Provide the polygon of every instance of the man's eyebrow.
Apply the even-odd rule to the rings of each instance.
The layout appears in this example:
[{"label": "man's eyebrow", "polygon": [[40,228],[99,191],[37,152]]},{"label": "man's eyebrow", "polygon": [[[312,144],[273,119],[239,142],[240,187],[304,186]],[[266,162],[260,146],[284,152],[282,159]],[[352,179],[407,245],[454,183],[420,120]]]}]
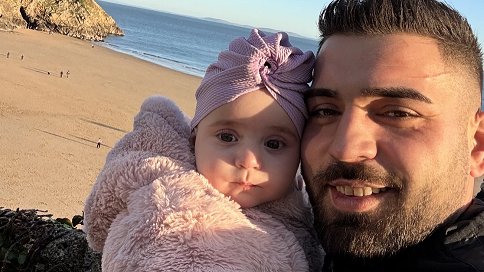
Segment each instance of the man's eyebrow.
[{"label": "man's eyebrow", "polygon": [[320,96],[332,98],[339,98],[339,93],[333,90],[321,88],[311,88],[307,90],[307,91],[304,95],[304,99],[306,102],[309,98],[316,97],[320,97]]},{"label": "man's eyebrow", "polygon": [[[361,95],[365,97],[377,97],[400,98],[411,99],[424,102],[429,104],[433,103],[429,98],[423,95],[419,92],[412,88],[402,87],[389,87],[387,88],[373,88],[365,89],[361,91]],[[309,98],[322,96],[332,98],[339,98],[340,96],[338,92],[333,90],[322,88],[310,88],[305,94],[304,98],[306,103]]]},{"label": "man's eyebrow", "polygon": [[411,99],[431,104],[433,103],[429,98],[423,95],[419,92],[412,88],[404,87],[390,87],[388,88],[375,88],[365,89],[361,91],[362,96],[367,97],[381,97],[396,98],[400,98]]}]

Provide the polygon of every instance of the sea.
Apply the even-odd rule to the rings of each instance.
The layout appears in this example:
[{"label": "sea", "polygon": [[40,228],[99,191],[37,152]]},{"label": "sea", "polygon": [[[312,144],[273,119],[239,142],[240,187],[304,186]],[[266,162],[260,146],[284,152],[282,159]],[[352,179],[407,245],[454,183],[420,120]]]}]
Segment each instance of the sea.
[{"label": "sea", "polygon": [[[188,74],[203,77],[208,66],[217,60],[218,54],[222,51],[228,49],[229,42],[240,36],[249,37],[251,27],[240,26],[217,21],[190,17],[152,10],[128,6],[102,1],[96,1],[116,22],[119,27],[124,31],[125,36],[109,36],[97,44],[162,66]],[[289,40],[292,45],[297,47],[304,51],[317,51],[318,40],[290,35]],[[272,32],[263,31],[268,36]]]}]

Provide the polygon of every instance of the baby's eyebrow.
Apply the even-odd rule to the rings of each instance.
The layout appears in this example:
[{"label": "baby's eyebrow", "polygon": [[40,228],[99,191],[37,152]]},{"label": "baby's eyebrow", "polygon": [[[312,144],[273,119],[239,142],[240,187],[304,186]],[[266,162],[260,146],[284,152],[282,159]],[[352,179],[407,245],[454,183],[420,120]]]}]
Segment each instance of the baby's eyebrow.
[{"label": "baby's eyebrow", "polygon": [[225,119],[223,120],[219,120],[215,122],[210,124],[209,127],[224,126],[235,126],[240,125],[243,123],[239,122],[233,120]]},{"label": "baby's eyebrow", "polygon": [[273,126],[269,126],[268,129],[273,132],[285,134],[290,135],[290,136],[296,138],[294,139],[299,139],[298,134],[295,134],[293,130],[286,126],[281,126],[275,125]]}]

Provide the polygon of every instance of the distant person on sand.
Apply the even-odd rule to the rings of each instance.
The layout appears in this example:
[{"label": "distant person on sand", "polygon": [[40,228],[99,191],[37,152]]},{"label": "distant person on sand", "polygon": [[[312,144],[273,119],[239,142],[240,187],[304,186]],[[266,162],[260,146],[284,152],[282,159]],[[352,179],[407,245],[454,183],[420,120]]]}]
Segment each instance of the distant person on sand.
[{"label": "distant person on sand", "polygon": [[8,51],[6,57],[9,58],[10,53]]},{"label": "distant person on sand", "polygon": [[100,137],[97,142],[97,148],[100,148],[101,146],[102,140]]},{"label": "distant person on sand", "polygon": [[63,71],[60,72],[60,76],[62,79],[63,73]]},{"label": "distant person on sand", "polygon": [[304,96],[312,77],[314,54],[309,51],[305,53],[291,45],[286,33],[278,33],[268,36],[254,28],[248,38],[240,37],[230,42],[229,49],[221,52],[217,62],[210,65],[195,95],[197,100],[195,115],[191,121],[171,100],[162,96],[152,96],[142,104],[140,112],[135,118],[133,131],[124,136],[109,153],[104,166],[86,202],[84,212],[84,228],[89,244],[94,250],[103,252],[102,271],[321,271],[323,254],[315,238],[312,226],[312,214],[302,180],[297,173],[300,159],[300,141],[307,114]]},{"label": "distant person on sand", "polygon": [[66,72],[66,77],[68,78],[70,73],[69,70]]},{"label": "distant person on sand", "polygon": [[23,54],[22,56],[21,54],[21,60],[25,59],[24,58]]}]

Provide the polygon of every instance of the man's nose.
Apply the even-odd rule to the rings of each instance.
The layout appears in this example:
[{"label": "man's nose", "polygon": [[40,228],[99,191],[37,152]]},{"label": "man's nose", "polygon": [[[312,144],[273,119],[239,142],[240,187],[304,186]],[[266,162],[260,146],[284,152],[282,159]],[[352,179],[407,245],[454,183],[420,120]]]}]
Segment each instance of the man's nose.
[{"label": "man's nose", "polygon": [[377,154],[377,145],[375,135],[375,127],[377,124],[372,121],[364,110],[357,108],[355,108],[348,111],[344,112],[337,126],[336,131],[329,149],[329,154],[340,161],[349,162],[358,162],[375,158]]},{"label": "man's nose", "polygon": [[244,146],[239,149],[236,153],[235,163],[236,167],[240,168],[251,169],[260,169],[260,161],[259,154],[260,152],[256,149],[258,148]]}]

